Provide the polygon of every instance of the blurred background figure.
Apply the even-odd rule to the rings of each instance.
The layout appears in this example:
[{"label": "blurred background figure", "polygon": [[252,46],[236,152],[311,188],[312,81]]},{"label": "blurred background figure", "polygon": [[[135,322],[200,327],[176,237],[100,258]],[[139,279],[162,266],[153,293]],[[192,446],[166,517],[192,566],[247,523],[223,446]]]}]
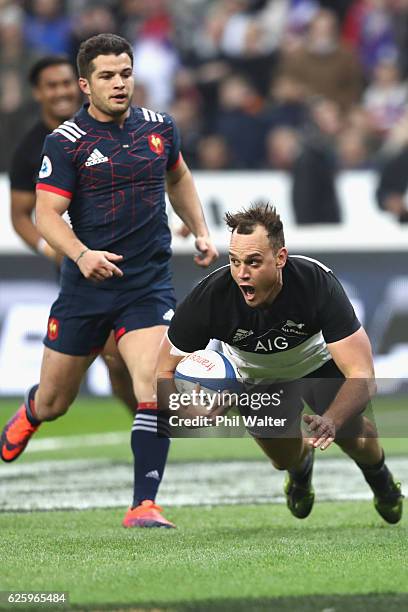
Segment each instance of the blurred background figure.
[{"label": "blurred background figure", "polygon": [[[0,14],[0,136],[4,145],[0,153],[0,171],[8,171],[11,153],[21,136],[37,120],[38,111],[31,101],[27,80],[29,66],[38,58],[50,52],[65,52],[73,59],[82,40],[98,32],[109,31],[127,36],[134,50],[136,83],[134,101],[137,105],[173,113],[180,127],[184,155],[192,168],[255,169],[285,168],[292,173],[319,151],[325,164],[330,163],[331,171],[384,168],[391,155],[399,153],[402,145],[395,126],[402,122],[408,96],[408,0],[207,0],[149,0],[26,0],[19,2],[2,0]],[[334,104],[341,124],[335,129],[331,126],[327,104],[322,126],[315,115],[316,96]],[[311,210],[303,197],[302,211]]]},{"label": "blurred background figure", "polygon": [[391,59],[396,60],[398,52],[395,32],[392,19],[392,15],[389,10],[390,0],[356,0],[351,3],[345,18],[343,29],[343,38],[356,52],[367,78],[371,76],[373,70],[378,63],[384,59]]},{"label": "blurred background figure", "polygon": [[263,157],[263,142],[264,132],[261,117],[263,106],[263,100],[254,87],[247,78],[239,74],[235,74],[224,80],[220,87],[219,109],[215,124],[215,131],[225,139],[231,152],[231,160],[233,168],[245,168],[252,169],[260,167]]},{"label": "blurred background figure", "polygon": [[395,123],[401,118],[404,113],[408,99],[408,87],[406,83],[401,81],[399,69],[395,59],[382,59],[375,65],[373,69],[371,82],[364,92],[363,99],[363,106],[367,112],[371,125],[373,131],[378,133],[380,137],[384,137]]},{"label": "blurred background figure", "polygon": [[198,143],[197,154],[197,168],[204,170],[225,170],[229,168],[231,164],[231,154],[227,143],[223,137],[217,134],[210,134],[201,138]]},{"label": "blurred background figure", "polygon": [[27,10],[24,21],[24,37],[27,48],[39,54],[64,53],[70,53],[71,41],[72,23],[70,18],[64,12],[64,8],[61,0],[31,0],[27,5]]},{"label": "blurred background figure", "polygon": [[363,85],[362,75],[358,60],[351,50],[344,45],[340,40],[336,15],[330,10],[320,10],[311,21],[303,44],[296,50],[290,53],[283,54],[278,69],[280,74],[291,78],[305,87],[307,93],[311,95],[321,95],[337,103],[344,110],[348,110],[359,98]]},{"label": "blurred background figure", "polygon": [[397,122],[389,134],[382,151],[378,183],[376,193],[377,202],[380,208],[388,212],[400,223],[408,223],[408,200],[407,196],[408,188],[408,112]]}]

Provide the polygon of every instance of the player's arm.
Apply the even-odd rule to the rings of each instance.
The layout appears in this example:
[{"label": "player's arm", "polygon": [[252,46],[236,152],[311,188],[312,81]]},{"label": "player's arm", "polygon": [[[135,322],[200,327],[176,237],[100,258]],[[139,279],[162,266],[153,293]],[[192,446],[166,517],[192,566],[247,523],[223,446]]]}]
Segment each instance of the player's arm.
[{"label": "player's arm", "polygon": [[167,191],[171,205],[175,211],[196,238],[195,245],[200,253],[194,260],[198,265],[206,267],[212,263],[218,257],[218,253],[210,238],[209,233],[204,217],[202,208],[191,172],[184,161],[180,156],[180,160],[176,167],[167,171],[166,179],[167,187]]},{"label": "player's arm", "polygon": [[61,252],[76,263],[84,277],[96,281],[101,281],[114,275],[123,276],[122,272],[113,262],[121,261],[122,256],[104,251],[95,251],[88,248],[84,243],[79,240],[72,229],[62,218],[70,203],[71,199],[60,194],[37,187],[36,210],[36,219],[37,227],[42,237],[57,251]]},{"label": "player's arm", "polygon": [[29,247],[59,264],[61,261],[61,255],[55,251],[39,233],[32,219],[32,214],[35,207],[35,193],[32,191],[13,189],[11,191],[11,216],[12,224],[16,232]]},{"label": "player's arm", "polygon": [[310,442],[316,447],[327,448],[334,440],[337,431],[351,419],[361,413],[375,393],[376,387],[374,377],[374,367],[370,341],[364,329],[360,327],[355,333],[341,340],[328,344],[327,347],[334,361],[346,379],[333,401],[323,416],[305,416],[305,420],[308,424],[313,436]]},{"label": "player's arm", "polygon": [[[177,365],[187,355],[178,350],[169,342],[167,335],[163,339],[161,345],[159,355],[157,375],[157,397],[159,409],[165,412],[169,411],[170,406],[176,404],[177,411],[171,413],[181,418],[192,418],[198,416],[210,416],[206,406],[201,407],[197,405],[185,405],[178,402],[179,395],[174,380],[174,375]],[[199,392],[200,386],[197,385],[196,391]]]}]

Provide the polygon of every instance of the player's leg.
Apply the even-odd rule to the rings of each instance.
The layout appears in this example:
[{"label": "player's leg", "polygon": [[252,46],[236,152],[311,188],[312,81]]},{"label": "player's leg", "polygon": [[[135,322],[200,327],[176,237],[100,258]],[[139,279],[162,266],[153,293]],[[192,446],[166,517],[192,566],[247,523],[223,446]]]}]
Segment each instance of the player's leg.
[{"label": "player's leg", "polygon": [[348,427],[349,433],[341,431],[336,439],[337,445],[353,460],[360,469],[366,481],[374,493],[374,506],[383,519],[390,523],[398,523],[402,516],[403,504],[403,497],[400,483],[395,481],[392,474],[386,464],[384,451],[380,443],[374,424],[366,417],[358,415]]},{"label": "player's leg", "polygon": [[310,513],[313,507],[314,499],[314,493],[312,485],[313,461],[313,451],[304,440],[302,436],[297,438],[254,438],[258,444],[271,461],[275,468],[279,470],[287,470],[288,474],[285,483],[284,489],[288,507],[292,514],[297,518],[306,518]]},{"label": "player's leg", "polygon": [[[347,455],[355,461],[374,494],[374,505],[379,514],[389,523],[397,523],[402,517],[402,496],[399,483],[395,482],[392,475],[385,462],[385,456],[373,421],[366,416],[359,415],[346,424],[337,434],[335,442]],[[305,400],[316,413],[323,414],[335,397],[345,378],[332,360],[312,375],[316,377],[311,381],[305,396]]]},{"label": "player's leg", "polygon": [[160,514],[161,508],[154,503],[163,475],[170,443],[168,417],[158,412],[156,389],[156,373],[159,348],[167,326],[161,325],[156,325],[148,328],[134,330],[127,333],[120,339],[118,344],[119,350],[127,366],[133,382],[134,392],[138,399],[138,406],[132,429],[131,444],[135,460],[134,477],[134,494],[132,506],[127,513],[123,522],[124,527],[175,527]]},{"label": "player's leg", "polygon": [[[271,416],[283,422],[284,426],[279,430],[262,425],[258,427],[248,427],[248,431],[271,461],[276,469],[288,471],[284,489],[289,510],[296,518],[306,518],[311,512],[314,501],[314,493],[312,485],[313,461],[314,453],[304,439],[300,427],[300,417],[303,405],[299,393],[299,385],[295,382],[278,386],[281,399],[280,406],[263,406],[257,413],[260,423],[266,417]],[[267,393],[270,397],[276,396],[276,388],[269,386],[265,389],[257,388],[257,396],[261,392],[265,398]],[[251,407],[240,409],[241,414],[250,414]],[[253,397],[253,391],[249,394]]]},{"label": "player's leg", "polygon": [[3,430],[1,437],[1,458],[7,462],[15,460],[24,450],[27,444],[42,422],[54,420],[65,413],[77,395],[80,383],[84,374],[94,357],[83,357],[67,355],[45,347],[43,355],[39,385],[35,385],[29,389],[22,405],[14,416],[9,421]]},{"label": "player's leg", "polygon": [[125,364],[120,354],[114,336],[112,331],[102,350],[101,355],[107,367],[113,394],[126,406],[131,414],[134,415],[136,411],[137,401],[134,394],[132,380]]}]

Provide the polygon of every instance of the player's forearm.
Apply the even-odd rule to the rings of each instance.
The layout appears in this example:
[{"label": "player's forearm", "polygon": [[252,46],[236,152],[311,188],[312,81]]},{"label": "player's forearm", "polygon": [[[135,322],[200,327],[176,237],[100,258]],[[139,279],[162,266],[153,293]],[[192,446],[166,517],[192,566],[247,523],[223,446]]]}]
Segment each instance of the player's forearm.
[{"label": "player's forearm", "polygon": [[41,236],[32,221],[31,216],[24,213],[16,212],[12,211],[11,215],[12,225],[16,232],[28,246],[34,250],[38,250],[38,244],[41,238]]},{"label": "player's forearm", "polygon": [[332,403],[324,414],[324,416],[331,418],[335,425],[337,430],[347,424],[351,419],[364,411],[368,406],[370,401],[375,394],[376,390],[375,382],[373,378],[363,377],[357,378],[347,378],[334,399]]},{"label": "player's forearm", "polygon": [[74,261],[76,261],[82,252],[87,249],[87,246],[79,240],[73,231],[57,212],[51,211],[43,212],[39,214],[37,210],[37,227],[42,237],[46,240],[49,245],[57,251],[62,253]]},{"label": "player's forearm", "polygon": [[177,214],[188,227],[195,236],[208,236],[209,234],[199,197],[194,184],[193,177],[188,169],[176,183],[168,183],[167,188],[169,198],[172,206]]}]

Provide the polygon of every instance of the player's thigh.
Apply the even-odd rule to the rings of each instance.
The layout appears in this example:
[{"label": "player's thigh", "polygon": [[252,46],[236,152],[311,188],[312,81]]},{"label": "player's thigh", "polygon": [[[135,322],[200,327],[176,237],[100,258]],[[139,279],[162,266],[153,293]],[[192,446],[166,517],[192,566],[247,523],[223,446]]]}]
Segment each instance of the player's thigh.
[{"label": "player's thigh", "polygon": [[[65,412],[77,395],[83,376],[95,357],[94,355],[86,356],[74,356],[55,351],[45,346],[42,362],[39,387],[36,396],[36,404],[39,418],[44,418],[54,416]],[[41,416],[40,412],[45,412]]]},{"label": "player's thigh", "polygon": [[138,386],[154,386],[160,345],[167,328],[165,325],[158,325],[152,327],[130,331],[121,337],[118,344],[119,351],[128,369],[134,383],[135,392],[138,397]]},{"label": "player's thigh", "polygon": [[100,354],[105,363],[108,368],[110,373],[121,375],[124,371],[127,375],[127,370],[126,365],[119,351],[118,346],[116,342],[114,332],[112,331],[109,336]]},{"label": "player's thigh", "polygon": [[255,440],[277,469],[283,470],[287,470],[297,463],[302,452],[304,443],[301,433],[298,437],[292,438],[260,438],[254,437]]},{"label": "player's thigh", "polygon": [[133,381],[134,389],[136,395],[140,401],[151,401],[142,399],[147,392],[151,394],[155,384],[159,350],[161,342],[173,314],[175,306],[175,300],[174,291],[168,287],[164,289],[151,289],[148,294],[142,294],[140,290],[129,291],[122,295],[114,323],[115,337],[118,343],[119,351],[125,362]]}]

